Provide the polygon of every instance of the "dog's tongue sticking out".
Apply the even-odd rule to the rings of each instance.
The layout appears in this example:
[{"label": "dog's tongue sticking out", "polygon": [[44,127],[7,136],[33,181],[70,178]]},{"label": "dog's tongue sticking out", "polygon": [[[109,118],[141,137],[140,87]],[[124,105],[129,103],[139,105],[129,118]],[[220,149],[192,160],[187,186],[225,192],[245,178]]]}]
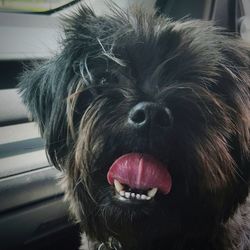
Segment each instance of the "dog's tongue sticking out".
[{"label": "dog's tongue sticking out", "polygon": [[152,188],[158,188],[162,193],[167,194],[170,192],[172,184],[172,180],[166,166],[165,166],[160,162],[153,157],[149,155],[145,154],[134,153],[130,153],[120,157],[113,163],[108,172],[107,177],[109,184],[112,185],[114,184],[114,180],[116,180],[123,184],[125,184],[132,188],[136,189],[145,190]]}]

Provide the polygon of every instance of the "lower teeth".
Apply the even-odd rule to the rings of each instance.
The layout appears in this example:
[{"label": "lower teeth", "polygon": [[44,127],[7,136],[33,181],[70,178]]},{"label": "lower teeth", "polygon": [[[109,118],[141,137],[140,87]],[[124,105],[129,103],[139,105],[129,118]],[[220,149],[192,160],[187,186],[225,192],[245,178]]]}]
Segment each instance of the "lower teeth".
[{"label": "lower teeth", "polygon": [[149,200],[152,198],[144,194],[137,194],[129,192],[126,192],[123,190],[119,192],[120,196],[124,197],[128,199],[144,200]]},{"label": "lower teeth", "polygon": [[118,180],[114,180],[114,185],[116,192],[117,193],[122,197],[127,199],[144,200],[149,200],[153,198],[156,194],[158,190],[158,188],[152,188],[146,191],[141,190],[133,189],[128,186],[124,184],[121,184]]}]

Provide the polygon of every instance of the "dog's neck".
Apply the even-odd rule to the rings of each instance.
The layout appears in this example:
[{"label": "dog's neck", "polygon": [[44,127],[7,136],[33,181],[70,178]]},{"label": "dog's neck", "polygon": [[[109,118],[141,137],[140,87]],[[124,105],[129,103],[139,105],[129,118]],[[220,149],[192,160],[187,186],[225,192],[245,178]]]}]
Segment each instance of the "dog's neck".
[{"label": "dog's neck", "polygon": [[103,242],[98,246],[98,250],[124,250],[121,245],[121,244],[118,240],[113,237],[109,237],[108,241],[107,242]]},{"label": "dog's neck", "polygon": [[213,236],[199,241],[185,238],[179,235],[178,237],[170,239],[165,238],[160,241],[154,242],[153,245],[148,244],[138,247],[129,246],[125,245],[126,240],[122,245],[117,239],[113,237],[109,237],[107,241],[102,243],[94,242],[90,241],[84,233],[82,236],[82,244],[80,250],[131,250],[146,249],[163,250],[167,249],[184,250],[201,250],[199,249],[208,250],[214,249],[227,250],[239,250],[239,246],[244,246],[249,247],[250,243],[249,237],[250,233],[250,221],[249,217],[250,211],[250,195],[244,204],[242,204],[237,210],[234,215],[230,218],[226,224],[221,224],[220,228],[216,231],[217,233]]}]

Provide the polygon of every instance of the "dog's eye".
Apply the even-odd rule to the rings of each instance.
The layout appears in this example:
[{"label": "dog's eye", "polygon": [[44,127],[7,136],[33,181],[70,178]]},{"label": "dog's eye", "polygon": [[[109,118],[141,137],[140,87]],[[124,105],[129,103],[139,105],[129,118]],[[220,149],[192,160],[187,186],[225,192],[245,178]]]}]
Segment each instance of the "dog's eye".
[{"label": "dog's eye", "polygon": [[106,78],[104,77],[103,76],[100,80],[100,85],[107,85],[108,82]]},{"label": "dog's eye", "polygon": [[116,76],[113,74],[109,72],[104,72],[106,73],[102,73],[98,75],[95,77],[96,81],[95,80],[96,84],[96,85],[101,86],[107,86],[105,85],[111,84],[117,81]]}]

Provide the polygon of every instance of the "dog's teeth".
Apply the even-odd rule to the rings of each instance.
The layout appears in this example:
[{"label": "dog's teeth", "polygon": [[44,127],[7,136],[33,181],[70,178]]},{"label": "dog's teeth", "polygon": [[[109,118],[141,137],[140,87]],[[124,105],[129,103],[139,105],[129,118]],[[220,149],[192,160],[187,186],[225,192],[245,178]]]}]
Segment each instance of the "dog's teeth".
[{"label": "dog's teeth", "polygon": [[123,185],[118,182],[120,181],[114,180],[114,184],[115,188],[118,193],[124,189]]},{"label": "dog's teeth", "polygon": [[122,196],[125,196],[125,192],[126,191],[122,190],[118,193]]},{"label": "dog's teeth", "polygon": [[158,190],[157,188],[152,188],[152,189],[148,191],[147,195],[152,198],[155,196]]},{"label": "dog's teeth", "polygon": [[129,199],[131,194],[130,192],[125,192],[125,197]]},{"label": "dog's teeth", "polygon": [[[124,192],[126,191],[123,190],[119,191],[120,196],[124,197],[128,199],[146,200],[150,200],[152,197],[148,195],[143,194],[139,194],[128,192]],[[151,190],[153,195],[154,193],[154,196],[157,191],[157,188],[156,189],[155,187],[154,192],[152,190],[153,190],[154,189],[150,190],[150,192]]]}]

